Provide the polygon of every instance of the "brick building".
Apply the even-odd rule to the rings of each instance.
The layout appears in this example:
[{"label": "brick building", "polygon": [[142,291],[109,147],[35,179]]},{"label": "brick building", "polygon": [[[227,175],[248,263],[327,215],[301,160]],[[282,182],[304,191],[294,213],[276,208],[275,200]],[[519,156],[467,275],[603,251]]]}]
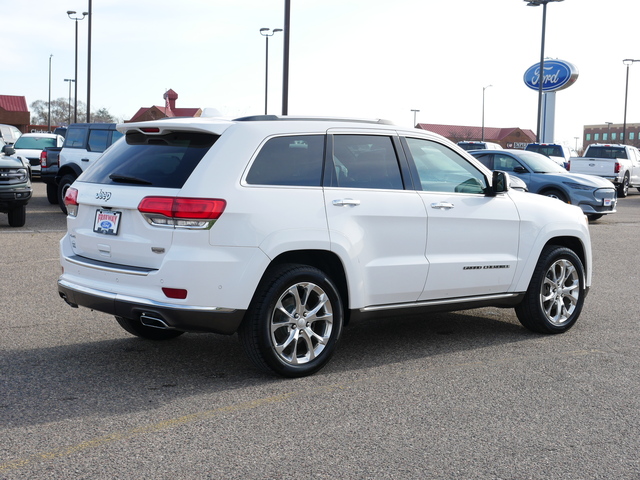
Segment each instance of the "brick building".
[{"label": "brick building", "polygon": [[[490,142],[498,143],[504,148],[509,148],[524,149],[528,143],[532,143],[536,141],[536,136],[531,130],[514,127],[506,128],[484,127],[484,140]],[[482,138],[482,127],[432,124],[419,123],[416,128],[427,130],[441,135],[455,143],[462,141],[480,141]]]},{"label": "brick building", "polygon": [[0,124],[4,124],[16,126],[19,129],[24,133],[28,132],[28,127],[30,123],[30,114],[27,105],[26,100],[24,96],[0,95]]},{"label": "brick building", "polygon": [[623,137],[624,124],[620,123],[613,123],[612,122],[596,125],[585,125],[583,133],[583,146],[586,150],[587,146],[594,143],[600,143],[625,144],[640,147],[640,123],[626,123],[626,141]]}]

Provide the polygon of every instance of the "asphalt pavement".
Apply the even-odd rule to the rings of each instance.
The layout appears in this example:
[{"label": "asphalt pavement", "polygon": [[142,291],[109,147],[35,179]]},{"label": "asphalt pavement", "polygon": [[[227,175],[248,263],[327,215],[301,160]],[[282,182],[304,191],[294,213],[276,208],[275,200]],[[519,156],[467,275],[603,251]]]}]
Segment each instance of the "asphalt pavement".
[{"label": "asphalt pavement", "polygon": [[486,308],[447,314],[390,318],[348,325],[332,362],[316,375],[291,381],[258,373],[243,355],[236,337],[188,333],[172,341],[155,343],[130,336],[107,314],[68,307],[57,295],[56,280],[59,274],[58,243],[65,230],[65,218],[57,206],[47,204],[44,185],[37,181],[24,228],[10,228],[4,214],[0,219],[0,479],[605,479],[640,479],[640,324],[638,315],[640,196],[635,190],[619,203],[618,212],[591,224],[594,259],[593,284],[580,319],[568,333],[552,336],[532,334],[521,327],[512,310]]}]

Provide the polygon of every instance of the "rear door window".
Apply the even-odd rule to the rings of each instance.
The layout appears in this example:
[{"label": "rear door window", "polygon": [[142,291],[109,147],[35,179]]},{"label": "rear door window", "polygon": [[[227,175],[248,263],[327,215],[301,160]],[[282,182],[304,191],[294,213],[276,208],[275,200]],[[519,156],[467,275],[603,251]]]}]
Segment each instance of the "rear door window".
[{"label": "rear door window", "polygon": [[219,137],[218,135],[195,132],[174,132],[162,135],[150,135],[137,132],[129,132],[123,141],[115,143],[95,164],[84,172],[80,178],[83,182],[106,184],[125,184],[164,188],[181,188],[205,154]]},{"label": "rear door window", "polygon": [[69,128],[66,135],[65,139],[64,148],[84,148],[84,141],[88,130],[85,128]]},{"label": "rear door window", "polygon": [[346,135],[338,134],[333,136],[333,173],[330,186],[352,188],[383,189],[404,190],[404,185],[398,160],[398,156],[391,137],[380,135]]}]

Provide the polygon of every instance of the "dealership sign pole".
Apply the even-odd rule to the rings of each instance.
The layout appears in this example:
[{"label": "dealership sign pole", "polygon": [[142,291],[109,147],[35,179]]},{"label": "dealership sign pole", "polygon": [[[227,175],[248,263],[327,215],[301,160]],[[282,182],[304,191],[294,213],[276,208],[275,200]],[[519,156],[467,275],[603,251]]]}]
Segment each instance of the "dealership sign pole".
[{"label": "dealership sign pole", "polygon": [[539,125],[537,134],[539,143],[554,143],[555,109],[555,92],[565,89],[572,85],[577,80],[579,73],[576,67],[571,63],[561,60],[547,60],[542,63],[543,72],[541,72],[541,63],[534,64],[524,73],[524,83],[530,88],[539,92],[544,92],[544,113],[543,118]]}]

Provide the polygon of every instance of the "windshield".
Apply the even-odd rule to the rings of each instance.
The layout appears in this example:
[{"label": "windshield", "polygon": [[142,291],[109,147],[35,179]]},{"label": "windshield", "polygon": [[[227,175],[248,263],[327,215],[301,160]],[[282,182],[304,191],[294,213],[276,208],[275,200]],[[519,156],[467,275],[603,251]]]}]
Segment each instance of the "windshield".
[{"label": "windshield", "polygon": [[14,148],[19,149],[31,149],[44,150],[45,147],[56,147],[56,139],[48,137],[30,137],[22,136],[14,143]]},{"label": "windshield", "polygon": [[534,173],[566,173],[567,171],[546,156],[534,152],[526,151],[518,153],[518,157],[523,160]]}]

